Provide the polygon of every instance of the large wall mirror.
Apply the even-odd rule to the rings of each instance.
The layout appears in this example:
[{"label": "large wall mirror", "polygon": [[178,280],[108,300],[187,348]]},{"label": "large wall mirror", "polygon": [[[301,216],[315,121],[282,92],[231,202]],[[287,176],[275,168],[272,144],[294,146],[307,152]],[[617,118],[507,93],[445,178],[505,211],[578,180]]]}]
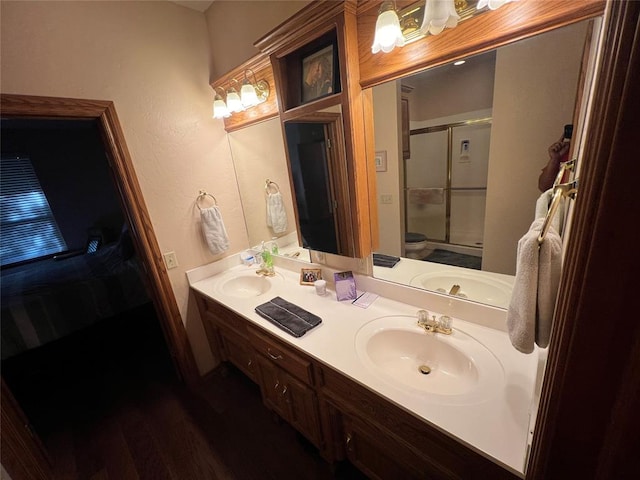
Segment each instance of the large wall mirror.
[{"label": "large wall mirror", "polygon": [[[373,267],[374,277],[447,294],[456,285],[460,286],[456,296],[501,308],[508,307],[514,277],[517,242],[533,222],[536,202],[541,193],[538,189],[538,175],[548,160],[547,148],[561,137],[565,123],[580,125],[582,112],[579,106],[584,99],[582,83],[590,78],[587,70],[595,45],[592,22],[585,21],[545,33],[468,59],[460,66],[446,65],[373,88],[376,151],[385,161],[376,166],[380,245],[376,253],[399,258]],[[228,134],[245,214],[250,246],[277,237],[283,254],[309,260],[309,251],[303,248],[296,228],[294,198],[290,185],[285,148],[280,120],[275,118]],[[266,223],[265,179],[276,181],[282,194],[288,221],[286,232],[276,233]],[[579,131],[575,127],[572,154],[577,154]]]},{"label": "large wall mirror", "polygon": [[580,104],[589,52],[596,47],[591,41],[592,23],[583,22],[549,32],[467,59],[464,64],[440,66],[416,75],[374,87],[374,104],[376,149],[387,161],[377,174],[380,246],[377,252],[400,260],[383,257],[374,262],[374,277],[462,297],[502,308],[508,307],[515,273],[517,243],[534,219],[536,203],[542,192],[538,190],[538,176],[548,161],[548,147],[563,137],[564,125],[580,122]]}]

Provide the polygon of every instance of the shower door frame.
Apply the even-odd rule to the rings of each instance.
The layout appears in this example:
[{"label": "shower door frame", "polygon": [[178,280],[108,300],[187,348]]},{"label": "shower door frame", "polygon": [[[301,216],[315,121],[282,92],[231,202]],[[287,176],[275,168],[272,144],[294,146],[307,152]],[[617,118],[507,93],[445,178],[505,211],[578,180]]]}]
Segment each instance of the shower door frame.
[{"label": "shower door frame", "polygon": [[[486,186],[481,188],[477,187],[460,187],[452,188],[453,148],[453,129],[457,127],[481,125],[492,125],[492,116],[468,120],[414,129],[409,130],[409,139],[412,135],[416,135],[447,131],[447,162],[445,190],[445,236],[444,243],[451,245],[459,245],[451,243],[450,238],[451,206],[451,196],[453,190],[460,191],[472,191],[487,190]],[[405,204],[404,213],[405,230],[409,231],[408,207],[407,202],[409,189],[407,186],[407,167],[406,162],[411,158],[404,158],[405,165],[403,169],[404,201]],[[427,236],[428,241],[433,240]],[[438,242],[443,241],[438,239]]]}]

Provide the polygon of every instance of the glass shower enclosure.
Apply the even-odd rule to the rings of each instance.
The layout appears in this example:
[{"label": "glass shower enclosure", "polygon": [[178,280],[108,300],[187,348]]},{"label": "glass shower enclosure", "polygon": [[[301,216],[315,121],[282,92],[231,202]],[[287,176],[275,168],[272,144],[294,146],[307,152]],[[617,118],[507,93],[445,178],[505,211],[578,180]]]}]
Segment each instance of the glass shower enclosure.
[{"label": "glass shower enclosure", "polygon": [[453,246],[470,247],[468,252],[480,257],[483,239],[491,124],[491,117],[410,130],[411,157],[405,160],[405,219],[406,231],[425,235],[434,248],[457,251],[462,250]]}]

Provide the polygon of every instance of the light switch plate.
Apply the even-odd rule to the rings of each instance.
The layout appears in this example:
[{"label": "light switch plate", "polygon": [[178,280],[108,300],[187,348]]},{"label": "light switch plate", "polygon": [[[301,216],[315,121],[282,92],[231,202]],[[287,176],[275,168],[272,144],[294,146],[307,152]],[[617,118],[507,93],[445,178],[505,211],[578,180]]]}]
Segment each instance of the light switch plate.
[{"label": "light switch plate", "polygon": [[163,256],[165,263],[167,269],[172,269],[177,267],[178,263],[177,258],[175,252],[171,251],[163,254]]}]

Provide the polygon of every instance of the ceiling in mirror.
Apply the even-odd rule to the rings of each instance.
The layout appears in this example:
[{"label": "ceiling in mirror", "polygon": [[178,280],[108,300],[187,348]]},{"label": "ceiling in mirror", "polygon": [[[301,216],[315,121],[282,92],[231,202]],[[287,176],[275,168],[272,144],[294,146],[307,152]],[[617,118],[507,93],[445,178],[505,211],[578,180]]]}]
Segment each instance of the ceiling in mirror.
[{"label": "ceiling in mirror", "polygon": [[[468,58],[463,65],[446,65],[409,77],[374,87],[375,150],[386,155],[386,167],[377,171],[377,184],[380,231],[380,247],[377,253],[388,256],[374,263],[374,277],[445,293],[504,308],[508,306],[515,268],[517,242],[534,219],[535,205],[541,193],[537,188],[540,171],[548,162],[547,149],[562,134],[564,125],[574,123],[580,96],[578,89],[589,24],[583,22],[503,47],[493,52]],[[389,261],[389,257],[401,258],[399,262]]]}]

